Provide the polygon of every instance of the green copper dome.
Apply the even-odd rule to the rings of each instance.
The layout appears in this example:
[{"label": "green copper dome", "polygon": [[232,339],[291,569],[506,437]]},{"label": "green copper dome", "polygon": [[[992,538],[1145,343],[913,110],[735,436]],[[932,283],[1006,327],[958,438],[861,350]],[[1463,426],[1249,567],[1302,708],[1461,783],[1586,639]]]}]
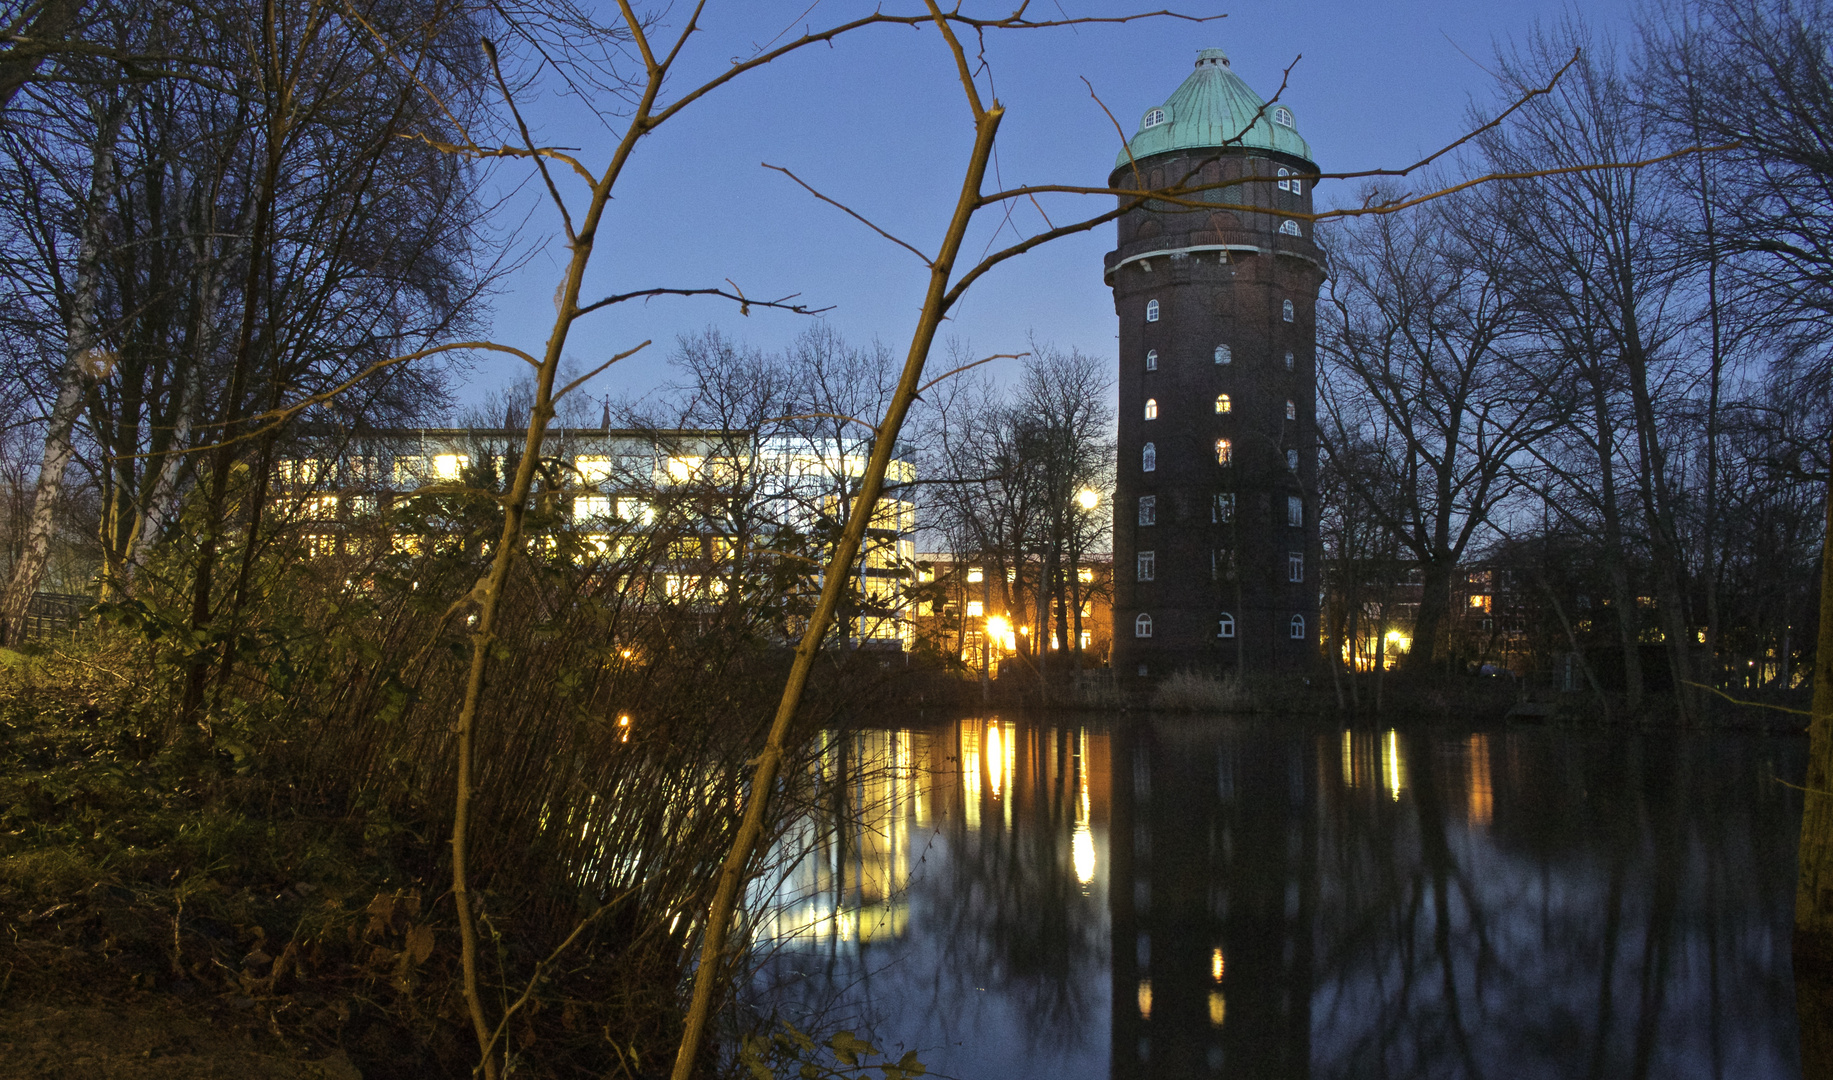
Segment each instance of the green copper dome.
[{"label": "green copper dome", "polygon": [[1226,53],[1216,48],[1200,51],[1195,70],[1163,105],[1147,111],[1137,132],[1117,158],[1115,168],[1127,167],[1129,160],[1181,149],[1236,147],[1277,151],[1313,162],[1309,144],[1298,134],[1292,109],[1282,104],[1269,105],[1231,69]]}]

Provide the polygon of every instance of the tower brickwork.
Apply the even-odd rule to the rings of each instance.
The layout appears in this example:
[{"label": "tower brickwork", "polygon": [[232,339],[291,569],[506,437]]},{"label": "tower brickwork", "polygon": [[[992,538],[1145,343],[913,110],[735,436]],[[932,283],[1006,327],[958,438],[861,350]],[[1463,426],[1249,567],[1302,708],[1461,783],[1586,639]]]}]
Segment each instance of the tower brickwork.
[{"label": "tower brickwork", "polygon": [[1304,669],[1316,655],[1319,583],[1317,509],[1315,310],[1324,264],[1309,221],[1289,215],[1310,213],[1315,165],[1289,106],[1266,103],[1235,74],[1221,50],[1203,50],[1193,73],[1164,104],[1148,111],[1108,181],[1117,187],[1246,181],[1203,193],[1198,207],[1155,201],[1129,212],[1118,223],[1118,246],[1104,260],[1119,322],[1119,454],[1114,512],[1114,665],[1122,675],[1162,676],[1182,669],[1214,674]]}]

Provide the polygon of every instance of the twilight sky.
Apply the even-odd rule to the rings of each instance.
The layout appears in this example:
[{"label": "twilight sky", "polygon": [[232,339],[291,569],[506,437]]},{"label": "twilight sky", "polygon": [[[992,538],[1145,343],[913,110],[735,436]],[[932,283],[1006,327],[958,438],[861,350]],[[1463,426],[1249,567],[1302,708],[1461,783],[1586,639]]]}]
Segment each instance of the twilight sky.
[{"label": "twilight sky", "polygon": [[[640,144],[621,182],[598,242],[585,296],[657,286],[711,287],[729,278],[757,298],[799,293],[849,340],[884,340],[902,357],[926,281],[921,263],[759,164],[780,164],[922,250],[934,250],[954,200],[973,131],[949,56],[935,32],[880,29],[807,50],[740,79],[695,104]],[[1493,94],[1488,67],[1496,43],[1563,16],[1562,0],[1261,1],[1252,5],[1192,4],[1180,10],[1227,17],[1203,25],[1171,20],[996,35],[987,39],[993,86],[1006,108],[996,163],[1003,183],[1104,183],[1120,139],[1082,81],[1085,76],[1130,136],[1144,110],[1163,101],[1185,79],[1201,47],[1222,47],[1250,86],[1270,97],[1285,66],[1298,59],[1284,96],[1325,172],[1407,164],[1462,134],[1468,102]],[[1112,223],[1004,264],[971,290],[947,331],[981,354],[1022,351],[1028,335],[1110,358],[1117,338],[1111,298],[1101,279],[1101,257],[1114,244]],[[786,344],[808,317],[756,310],[747,318],[719,299],[665,299],[614,308],[575,325],[567,355],[584,367],[649,337],[655,344],[598,379],[593,397],[640,397],[668,380],[667,358],[677,335],[712,326],[765,349]],[[539,354],[550,327],[564,249],[551,208],[524,185],[499,218],[537,248],[493,302],[492,337]],[[700,77],[792,25],[834,23],[870,8],[832,0],[748,3],[714,1],[686,70]],[[575,148],[597,169],[609,153],[609,135],[575,101],[551,95],[524,103],[538,141]],[[1582,12],[1599,30],[1629,36],[1633,0],[1590,0]],[[463,401],[516,377],[519,360],[486,360],[457,392]],[[1097,14],[1140,9],[1111,0],[1045,0],[1032,14]],[[1044,206],[1058,223],[1106,208],[1105,199],[1060,197]],[[997,239],[1001,247],[1042,224],[1036,210],[1022,206]],[[964,250],[977,256],[993,239],[998,217],[987,212]],[[1322,183],[1319,206],[1350,195],[1350,185]],[[505,185],[523,180],[523,166],[512,163],[497,174]],[[582,190],[557,171],[562,190],[578,205]]]}]

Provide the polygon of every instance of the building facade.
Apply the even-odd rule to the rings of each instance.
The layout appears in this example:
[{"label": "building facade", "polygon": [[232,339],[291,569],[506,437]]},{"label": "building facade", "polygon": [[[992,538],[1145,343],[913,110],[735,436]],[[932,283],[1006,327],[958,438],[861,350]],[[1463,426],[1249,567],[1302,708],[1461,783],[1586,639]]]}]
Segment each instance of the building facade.
[{"label": "building facade", "polygon": [[[798,579],[790,593],[819,591],[819,569],[864,477],[868,455],[856,448],[822,445],[818,439],[760,439],[749,431],[621,429],[556,428],[548,433],[527,534],[530,556],[576,563],[640,603],[706,608],[769,578],[778,589],[785,574]],[[524,428],[457,427],[308,433],[275,468],[280,512],[310,557],[356,560],[390,555],[409,558],[495,535],[495,495],[507,487],[525,442]],[[900,649],[914,643],[909,587],[914,578],[916,515],[914,502],[894,491],[881,498],[865,538],[839,616],[838,634],[854,647]],[[916,478],[909,461],[893,460],[887,480],[904,488]],[[787,638],[799,635],[801,623],[790,617],[782,628]],[[482,529],[473,517],[480,507],[492,525]]]},{"label": "building facade", "polygon": [[1217,185],[1180,199],[1149,201],[1118,220],[1118,247],[1104,261],[1119,321],[1119,453],[1114,510],[1114,664],[1120,675],[1158,677],[1180,669],[1220,674],[1306,668],[1315,659],[1318,628],[1315,353],[1315,305],[1325,272],[1309,219],[1316,166],[1290,107],[1265,101],[1232,71],[1225,53],[1202,50],[1194,71],[1165,103],[1146,112],[1108,180],[1113,187],[1139,189]]}]

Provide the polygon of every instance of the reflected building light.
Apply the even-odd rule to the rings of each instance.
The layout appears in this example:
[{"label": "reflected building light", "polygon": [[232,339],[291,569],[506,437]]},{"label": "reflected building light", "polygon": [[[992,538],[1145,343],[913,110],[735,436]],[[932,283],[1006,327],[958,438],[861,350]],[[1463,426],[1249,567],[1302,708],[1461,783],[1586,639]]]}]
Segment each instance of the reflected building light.
[{"label": "reflected building light", "polygon": [[1139,1014],[1142,1019],[1150,1020],[1152,1007],[1152,987],[1150,979],[1143,979],[1138,982],[1137,995],[1137,1005]]},{"label": "reflected building light", "polygon": [[999,723],[995,721],[987,723],[986,734],[986,759],[989,777],[990,794],[996,799],[1001,796],[1004,777],[1003,773],[1004,753],[1002,734]]},{"label": "reflected building light", "polygon": [[1485,828],[1491,823],[1493,815],[1493,797],[1488,740],[1486,735],[1472,734],[1468,741],[1469,765],[1467,817],[1470,824]]},{"label": "reflected building light", "polygon": [[1221,1026],[1225,1023],[1226,1007],[1225,997],[1221,991],[1211,991],[1208,996],[1208,1012],[1210,1023],[1214,1026]]},{"label": "reflected building light", "polygon": [[1357,786],[1354,765],[1353,736],[1349,730],[1345,729],[1342,734],[1342,773],[1343,783],[1345,787],[1353,788]]},{"label": "reflected building light", "polygon": [[1211,973],[1212,981],[1219,983],[1223,981],[1225,970],[1225,957],[1222,949],[1218,947],[1212,951],[1211,964]]},{"label": "reflected building light", "polygon": [[980,739],[978,731],[970,729],[971,721],[964,721],[961,726],[961,773],[963,782],[964,824],[968,831],[977,831],[980,826],[981,769]]},{"label": "reflected building light", "polygon": [[1382,772],[1384,785],[1393,800],[1397,801],[1406,786],[1406,766],[1396,729],[1389,729],[1382,743]]},{"label": "reflected building light", "polygon": [[1085,822],[1075,826],[1072,841],[1072,862],[1077,881],[1083,886],[1089,885],[1094,879],[1096,868],[1096,853],[1090,828]]}]

